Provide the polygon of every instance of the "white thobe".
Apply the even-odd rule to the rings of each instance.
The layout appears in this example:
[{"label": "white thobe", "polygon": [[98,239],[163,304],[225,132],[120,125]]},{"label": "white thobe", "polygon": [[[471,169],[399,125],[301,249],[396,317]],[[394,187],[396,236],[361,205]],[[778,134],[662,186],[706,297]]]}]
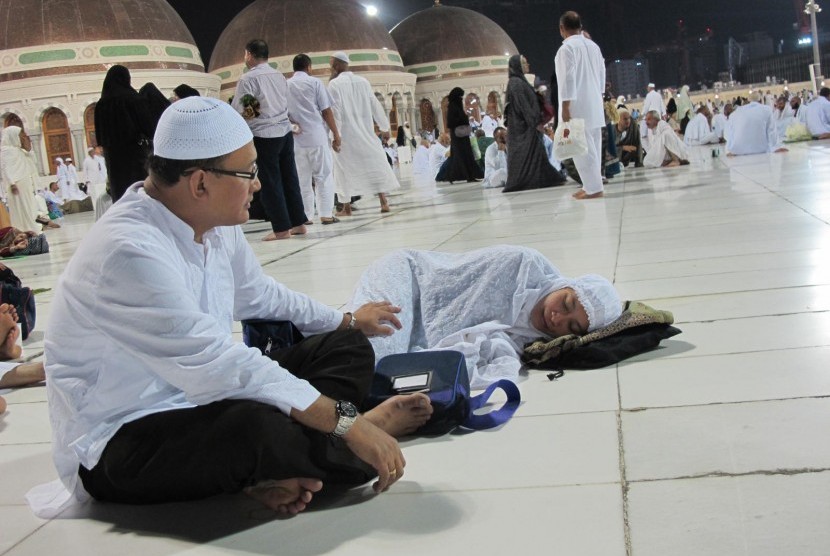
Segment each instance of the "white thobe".
[{"label": "white thobe", "polygon": [[482,183],[482,187],[487,188],[505,187],[507,178],[507,155],[505,151],[499,150],[497,143],[493,143],[485,150],[485,162],[484,179]]},{"label": "white thobe", "polygon": [[78,186],[78,176],[76,168],[72,163],[66,165],[67,179],[67,185],[64,197],[66,201],[75,200],[83,200],[87,198],[87,195],[80,190]]},{"label": "white thobe", "polygon": [[58,184],[59,190],[58,196],[62,199],[69,200],[68,173],[65,163],[59,162],[56,168],[56,180]]},{"label": "white thobe", "polygon": [[401,187],[388,163],[382,146],[374,132],[374,123],[383,131],[390,130],[389,119],[367,80],[350,72],[344,72],[329,82],[328,88],[333,101],[332,106],[336,122],[342,138],[341,152],[334,154],[334,174],[336,191],[341,198],[348,200],[351,196],[384,193]]},{"label": "white thobe", "polygon": [[830,100],[824,97],[820,96],[807,106],[806,114],[807,126],[811,134],[815,137],[830,133]]},{"label": "white thobe", "polygon": [[738,107],[730,116],[725,134],[727,141],[726,148],[727,152],[736,155],[743,155],[767,153],[773,152],[780,145],[771,107],[755,102],[750,102],[749,104]]},{"label": "white thobe", "polygon": [[415,151],[413,158],[413,173],[419,175],[424,175],[428,174],[430,169],[429,156],[429,149],[423,145],[419,145]]},{"label": "white thobe", "polygon": [[775,108],[773,111],[773,118],[775,123],[777,136],[778,136],[778,144],[782,143],[786,137],[786,130],[794,121],[794,113],[791,107],[788,105],[782,110]]},{"label": "white thobe", "polygon": [[481,125],[481,129],[485,132],[485,137],[492,137],[495,130],[499,126],[498,122],[489,115],[485,115],[482,119]]},{"label": "white thobe", "polygon": [[684,136],[684,141],[687,146],[696,146],[719,143],[719,139],[717,135],[711,128],[708,120],[704,114],[697,114],[688,122]]},{"label": "white thobe", "polygon": [[794,122],[800,123],[806,125],[807,125],[807,105],[800,104],[798,109],[793,112],[793,116]]},{"label": "white thobe", "polygon": [[431,178],[435,179],[442,165],[447,158],[449,148],[442,145],[436,142],[429,149],[429,170]]},{"label": "white thobe", "polygon": [[643,144],[646,154],[643,160],[644,167],[653,168],[661,167],[665,162],[671,158],[669,153],[673,154],[681,160],[688,160],[689,156],[685,145],[679,138],[671,126],[667,122],[660,120],[655,130],[649,129],[645,140]]},{"label": "white thobe", "polygon": [[56,484],[35,488],[28,499],[42,517],[64,504],[89,498],[78,478],[79,464],[91,470],[98,462],[110,439],[124,424],[155,413],[204,405],[224,399],[247,399],[274,406],[284,413],[308,408],[320,395],[307,381],[296,378],[271,359],[233,339],[232,321],[257,318],[292,321],[307,335],[335,330],[342,320],[340,312],[281,285],[263,271],[239,226],[215,228],[204,234],[202,244],[194,241],[194,230],[157,201],[149,197],[138,182],[89,230],[58,281],[44,342],[49,408],[53,431],[52,446],[55,464],[65,489],[59,490]]},{"label": "white thobe", "polygon": [[99,166],[99,171],[102,184],[103,183],[107,183],[108,175],[106,166],[106,162],[104,157],[96,154],[94,158],[98,162]]},{"label": "white thobe", "polygon": [[664,104],[662,96],[655,90],[651,90],[646,96],[644,100],[642,111],[643,116],[647,115],[649,111],[657,111],[661,117],[665,116],[666,112],[665,104]]},{"label": "white thobe", "polygon": [[602,155],[601,140],[601,130],[605,125],[605,116],[602,99],[605,88],[606,71],[603,56],[597,44],[580,34],[571,36],[564,40],[555,57],[555,65],[559,95],[559,113],[562,114],[562,102],[570,100],[570,117],[584,119],[588,153],[572,158],[582,180],[584,190],[586,194],[594,194],[603,191],[601,168]]},{"label": "white thobe", "polygon": [[719,139],[724,139],[724,132],[726,125],[728,121],[727,117],[723,114],[715,114],[712,119],[712,131],[716,134]]},{"label": "white thobe", "polygon": [[97,161],[92,156],[88,156],[84,159],[82,167],[83,167],[84,181],[92,185],[93,184],[101,183],[99,166]]}]

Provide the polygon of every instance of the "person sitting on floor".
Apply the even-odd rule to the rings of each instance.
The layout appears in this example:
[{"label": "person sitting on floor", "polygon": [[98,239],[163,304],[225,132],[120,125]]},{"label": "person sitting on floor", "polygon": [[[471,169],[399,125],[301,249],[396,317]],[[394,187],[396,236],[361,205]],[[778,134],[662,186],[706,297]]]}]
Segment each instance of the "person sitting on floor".
[{"label": "person sitting on floor", "polygon": [[616,126],[616,135],[618,150],[620,157],[620,163],[626,167],[633,162],[635,167],[643,167],[643,151],[639,126],[627,109],[623,108],[618,110],[619,120]]},{"label": "person sitting on floor", "polygon": [[[89,498],[120,503],[147,504],[199,499],[222,493],[244,492],[283,515],[302,512],[324,484],[361,484],[376,476],[375,491],[382,492],[403,476],[405,462],[395,437],[414,431],[429,419],[432,409],[426,395],[396,396],[362,415],[358,411],[367,397],[374,370],[374,355],[367,337],[391,334],[400,327],[399,308],[386,301],[367,303],[345,314],[282,285],[264,273],[239,225],[247,222],[253,194],[260,189],[253,136],[242,116],[228,104],[213,98],[191,97],[174,102],[163,114],[156,128],[146,181],[134,183],[88,232],[57,282],[44,344],[54,456],[61,482],[37,487],[27,497],[38,515],[49,515]],[[245,319],[288,320],[309,338],[268,356],[233,339],[233,321]]]},{"label": "person sitting on floor", "polygon": [[787,152],[786,148],[781,147],[774,120],[772,108],[764,104],[760,104],[761,94],[757,91],[750,94],[750,101],[735,110],[730,117],[725,131],[727,155],[732,156],[769,153],[776,152]]},{"label": "person sitting on floor", "polygon": [[712,144],[716,144],[720,142],[718,135],[711,127],[711,120],[712,116],[708,107],[704,104],[697,109],[696,114],[687,124],[684,136],[684,141],[687,146],[698,146]]},{"label": "person sitting on floor", "polygon": [[490,144],[485,153],[484,173],[484,179],[482,183],[482,187],[487,188],[497,188],[505,186],[507,179],[507,130],[502,127],[497,127],[493,134],[494,142]]},{"label": "person sitting on floor", "polygon": [[806,117],[808,129],[813,137],[817,139],[826,139],[830,138],[830,88],[824,87],[819,91],[819,96],[808,105]]},{"label": "person sitting on floor", "polygon": [[538,251],[520,246],[501,245],[462,253],[444,253],[406,249],[396,251],[374,262],[363,274],[347,307],[358,307],[370,299],[388,299],[401,307],[402,330],[391,336],[371,338],[376,360],[390,354],[430,349],[452,349],[464,353],[472,386],[483,387],[500,378],[516,379],[521,365],[519,358],[524,344],[542,337],[553,338],[571,334],[583,335],[610,324],[622,315],[622,302],[614,286],[606,279],[597,275],[588,275],[572,279],[566,277]]},{"label": "person sitting on floor", "polygon": [[643,147],[646,153],[642,163],[648,168],[673,167],[689,164],[687,149],[670,125],[661,119],[657,111],[650,111],[646,116],[647,135],[643,143]]}]

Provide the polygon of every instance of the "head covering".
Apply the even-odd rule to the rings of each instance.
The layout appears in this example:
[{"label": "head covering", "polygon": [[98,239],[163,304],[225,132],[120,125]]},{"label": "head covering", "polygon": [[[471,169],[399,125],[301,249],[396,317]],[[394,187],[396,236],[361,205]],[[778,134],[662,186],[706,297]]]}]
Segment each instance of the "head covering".
[{"label": "head covering", "polygon": [[522,68],[521,60],[522,54],[517,54],[509,57],[508,68],[508,73],[509,77],[517,77],[525,81],[525,76],[524,72]]},{"label": "head covering", "polygon": [[464,90],[459,87],[454,87],[450,92],[448,96],[449,100],[453,101],[454,100],[459,100],[463,99],[464,94]]},{"label": "head covering", "polygon": [[350,59],[348,55],[344,52],[342,51],[338,51],[333,53],[331,57],[335,59],[339,60],[347,64],[351,63],[350,62]]},{"label": "head covering", "polygon": [[648,83],[647,87],[650,88],[655,88],[655,84],[653,83]]},{"label": "head covering", "polygon": [[23,149],[20,139],[21,128],[17,126],[10,126],[2,130],[2,139],[0,139],[0,161],[11,183],[20,183],[27,178],[39,176],[39,174],[32,157],[30,153]]},{"label": "head covering", "polygon": [[88,152],[93,152],[95,150],[94,147],[90,147],[92,146],[88,147],[87,152],[90,153]]},{"label": "head covering", "polygon": [[192,160],[207,159],[225,155],[235,151],[251,142],[254,139],[249,127],[239,113],[228,104],[217,99],[205,97],[189,97],[173,104],[161,115],[154,138],[154,155],[164,158],[175,160]]},{"label": "head covering", "polygon": [[129,70],[125,66],[119,65],[114,65],[109,69],[103,82],[101,99],[124,95],[133,95],[137,93],[131,86],[131,76]]},{"label": "head covering", "polygon": [[72,162],[72,158],[70,157],[68,157],[64,160],[68,163],[71,163]]},{"label": "head covering", "polygon": [[194,88],[186,84],[181,84],[174,89],[174,94],[180,99],[182,99],[196,96],[200,96],[200,93]]},{"label": "head covering", "polygon": [[570,287],[575,291],[580,302],[587,313],[589,322],[588,332],[607,326],[620,317],[622,313],[622,302],[613,284],[604,277],[594,274],[589,274],[576,278],[571,282]]},{"label": "head covering", "polygon": [[57,163],[61,164],[65,163],[64,162],[63,158],[59,157],[56,157],[55,160]]}]

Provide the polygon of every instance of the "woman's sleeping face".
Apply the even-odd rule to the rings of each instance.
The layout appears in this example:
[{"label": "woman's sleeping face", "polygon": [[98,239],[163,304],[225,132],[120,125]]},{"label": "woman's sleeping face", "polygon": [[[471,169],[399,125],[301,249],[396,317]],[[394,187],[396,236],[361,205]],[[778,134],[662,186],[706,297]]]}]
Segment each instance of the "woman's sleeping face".
[{"label": "woman's sleeping face", "polygon": [[587,333],[589,325],[588,317],[574,290],[569,287],[552,292],[539,301],[531,312],[531,323],[534,328],[547,335],[554,338],[570,334],[583,335]]}]

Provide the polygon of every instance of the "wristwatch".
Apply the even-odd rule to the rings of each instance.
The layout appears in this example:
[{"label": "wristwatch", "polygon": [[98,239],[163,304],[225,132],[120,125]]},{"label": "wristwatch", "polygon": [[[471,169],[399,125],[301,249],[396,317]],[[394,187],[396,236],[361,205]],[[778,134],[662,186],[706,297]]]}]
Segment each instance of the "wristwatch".
[{"label": "wristwatch", "polygon": [[335,410],[338,417],[337,425],[331,435],[338,438],[344,436],[350,429],[356,421],[358,414],[357,408],[350,401],[341,400],[336,403]]}]

